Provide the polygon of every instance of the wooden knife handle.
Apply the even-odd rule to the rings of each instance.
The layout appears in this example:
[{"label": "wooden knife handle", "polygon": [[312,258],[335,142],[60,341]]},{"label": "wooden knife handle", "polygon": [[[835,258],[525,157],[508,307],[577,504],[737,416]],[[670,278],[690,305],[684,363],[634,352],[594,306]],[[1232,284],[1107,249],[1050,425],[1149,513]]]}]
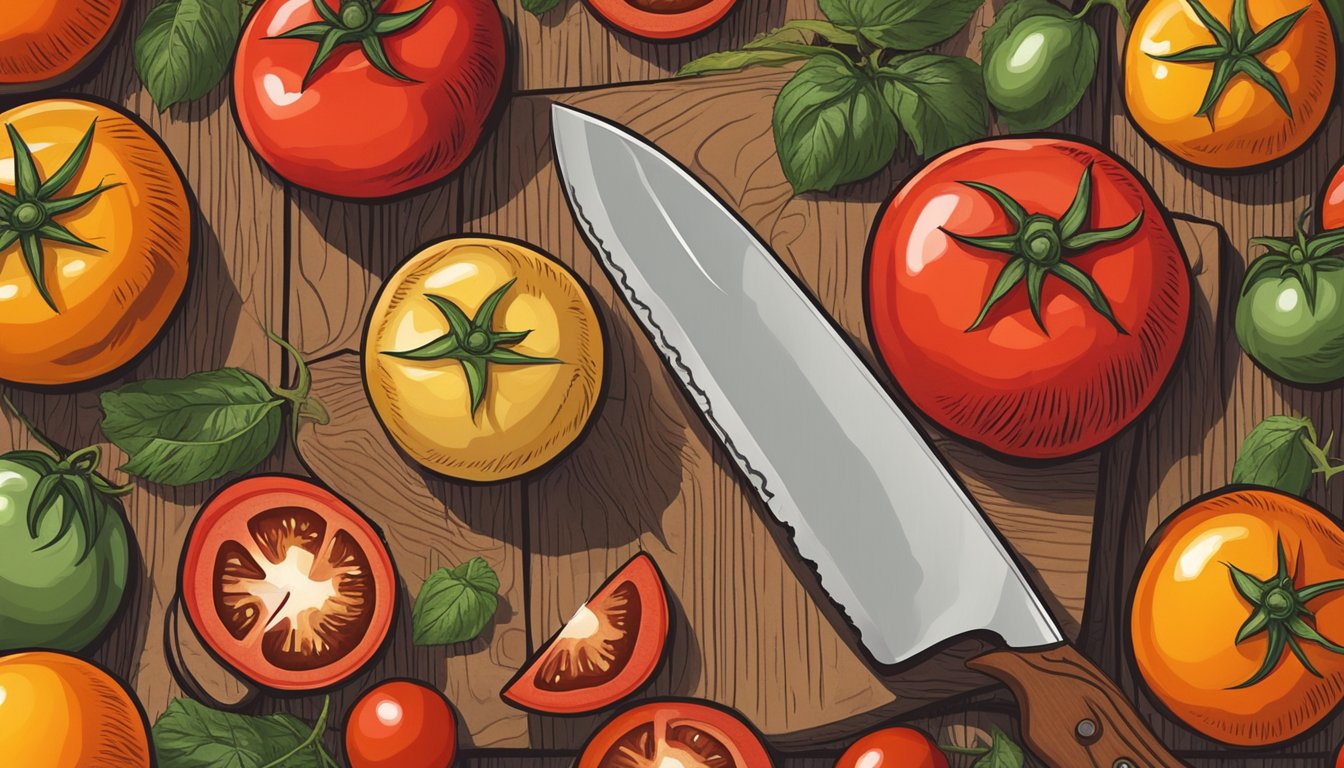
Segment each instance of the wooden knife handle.
[{"label": "wooden knife handle", "polygon": [[1127,701],[1117,686],[1095,665],[1067,643],[1042,649],[994,651],[968,661],[966,666],[1004,681],[1018,700],[1026,744],[1037,757],[1053,768],[1183,768],[1184,764],[1170,754]]}]

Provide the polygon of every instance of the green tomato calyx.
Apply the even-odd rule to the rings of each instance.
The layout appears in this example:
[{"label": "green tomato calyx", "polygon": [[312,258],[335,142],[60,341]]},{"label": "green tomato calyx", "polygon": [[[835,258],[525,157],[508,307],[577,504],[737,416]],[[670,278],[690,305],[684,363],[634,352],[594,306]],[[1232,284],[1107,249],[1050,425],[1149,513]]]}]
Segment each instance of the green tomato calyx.
[{"label": "green tomato calyx", "polygon": [[1314,612],[1306,606],[1311,601],[1344,588],[1344,580],[1333,580],[1307,586],[1297,586],[1281,536],[1277,540],[1277,572],[1266,580],[1259,579],[1231,564],[1226,563],[1234,589],[1250,605],[1250,615],[1238,630],[1234,643],[1239,645],[1263,633],[1267,636],[1268,645],[1266,654],[1261,666],[1253,676],[1232,689],[1248,688],[1265,679],[1281,662],[1287,650],[1313,675],[1323,677],[1304,653],[1303,644],[1313,643],[1333,653],[1344,654],[1344,648],[1325,638],[1314,626]]},{"label": "green tomato calyx", "polygon": [[494,329],[494,316],[501,301],[516,281],[515,277],[503,285],[483,301],[474,318],[469,318],[463,310],[447,298],[427,293],[424,297],[436,307],[450,327],[445,334],[413,350],[384,352],[388,356],[404,360],[428,362],[453,359],[461,364],[466,375],[473,417],[478,413],[489,383],[489,364],[519,365],[560,364],[560,359],[526,355],[511,348],[525,340],[532,331],[507,331]]},{"label": "green tomato calyx", "polygon": [[1196,46],[1183,51],[1165,55],[1147,54],[1153,59],[1165,62],[1213,65],[1211,80],[1195,116],[1208,118],[1211,125],[1213,110],[1233,79],[1241,74],[1268,91],[1287,116],[1292,119],[1293,112],[1284,89],[1275,75],[1260,59],[1260,55],[1282,42],[1310,5],[1276,20],[1258,31],[1252,29],[1246,0],[1233,0],[1229,23],[1224,25],[1198,0],[1186,0],[1201,23],[1214,38],[1214,44]]},{"label": "green tomato calyx", "polygon": [[12,123],[5,126],[13,152],[15,191],[11,193],[0,189],[0,255],[17,244],[38,293],[52,311],[59,313],[46,282],[47,266],[43,243],[47,241],[99,251],[106,250],[80,238],[55,220],[56,216],[72,212],[88,204],[104,192],[121,185],[100,183],[90,190],[65,197],[57,197],[73,181],[84,165],[91,147],[96,125],[95,118],[70,155],[58,169],[44,180],[39,173],[29,147]]},{"label": "green tomato calyx", "polygon": [[384,46],[384,37],[411,28],[425,15],[434,0],[429,0],[415,9],[398,13],[377,13],[384,0],[343,0],[338,11],[331,8],[326,0],[313,0],[313,6],[320,20],[298,26],[268,39],[294,39],[317,43],[317,48],[299,90],[306,90],[313,81],[321,68],[337,50],[347,45],[358,44],[369,62],[375,69],[396,80],[409,83],[418,82],[399,71],[391,62]]},{"label": "green tomato calyx", "polygon": [[122,514],[119,498],[132,490],[131,486],[113,486],[98,471],[102,456],[100,448],[95,445],[69,453],[55,445],[33,426],[5,395],[0,400],[46,450],[15,450],[0,455],[0,461],[23,468],[36,475],[37,479],[29,494],[26,518],[28,534],[36,543],[45,517],[60,504],[60,526],[50,540],[37,546],[35,551],[44,550],[65,540],[77,521],[83,534],[83,546],[78,561],[82,562],[92,550],[109,515]]},{"label": "green tomato calyx", "polygon": [[1009,255],[1008,259],[999,273],[978,315],[966,331],[974,331],[982,325],[992,309],[1020,283],[1025,283],[1031,312],[1042,332],[1049,335],[1041,313],[1042,290],[1047,274],[1059,278],[1083,295],[1092,307],[1122,334],[1128,334],[1116,319],[1108,301],[1093,278],[1070,262],[1096,246],[1123,241],[1135,233],[1143,221],[1143,210],[1123,226],[1088,231],[1092,193],[1092,163],[1082,173],[1075,196],[1068,209],[1058,220],[1040,213],[1029,214],[1022,205],[1002,190],[979,182],[964,181],[959,183],[985,194],[995,202],[1015,227],[1013,232],[992,236],[967,236],[941,229],[951,238],[965,245]]},{"label": "green tomato calyx", "polygon": [[1293,277],[1301,284],[1308,310],[1314,314],[1320,273],[1344,269],[1344,229],[1328,230],[1310,237],[1306,230],[1312,209],[1310,205],[1299,215],[1292,238],[1277,238],[1257,237],[1250,240],[1250,245],[1266,249],[1266,253],[1252,262],[1243,279],[1241,295],[1246,296],[1257,282],[1274,274],[1281,280]]}]

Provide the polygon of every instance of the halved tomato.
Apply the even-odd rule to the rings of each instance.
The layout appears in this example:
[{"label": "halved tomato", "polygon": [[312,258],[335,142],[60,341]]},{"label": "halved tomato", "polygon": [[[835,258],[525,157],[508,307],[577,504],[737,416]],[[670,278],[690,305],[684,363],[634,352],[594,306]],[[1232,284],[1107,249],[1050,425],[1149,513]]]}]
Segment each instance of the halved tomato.
[{"label": "halved tomato", "polygon": [[588,741],[578,763],[578,768],[664,768],[668,766],[683,768],[771,768],[772,762],[761,740],[752,727],[731,711],[708,702],[666,700],[647,703],[627,710],[610,721]]},{"label": "halved tomato", "polygon": [[224,663],[252,681],[272,689],[306,691],[330,687],[353,675],[374,657],[389,632],[395,606],[395,577],[391,558],[377,531],[363,516],[334,494],[305,480],[284,476],[257,476],[230,485],[208,502],[193,524],[182,561],[179,587],[190,624],[204,643]]},{"label": "halved tomato", "polygon": [[628,33],[653,40],[668,40],[685,38],[704,32],[719,23],[733,7],[737,0],[588,0],[589,5],[605,21]]},{"label": "halved tomato", "polygon": [[551,714],[582,714],[605,708],[634,693],[652,677],[664,655],[669,625],[665,583],[654,560],[646,553],[637,554],[608,579],[556,635],[546,642],[501,693],[505,700],[522,709]]}]

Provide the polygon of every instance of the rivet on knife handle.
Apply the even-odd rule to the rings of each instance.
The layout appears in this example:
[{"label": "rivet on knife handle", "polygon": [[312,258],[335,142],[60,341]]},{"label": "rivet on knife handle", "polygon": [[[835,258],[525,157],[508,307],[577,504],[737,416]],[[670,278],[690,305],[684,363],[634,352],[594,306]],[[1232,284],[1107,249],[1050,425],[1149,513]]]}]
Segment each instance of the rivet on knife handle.
[{"label": "rivet on knife handle", "polygon": [[1170,754],[1155,736],[1112,681],[1091,662],[1072,647],[1066,644],[1041,649],[995,651],[968,661],[966,666],[1004,681],[1013,692],[1020,706],[1025,743],[1039,759],[1052,768],[1077,768],[1084,765],[1105,768],[1182,768],[1186,765]]}]

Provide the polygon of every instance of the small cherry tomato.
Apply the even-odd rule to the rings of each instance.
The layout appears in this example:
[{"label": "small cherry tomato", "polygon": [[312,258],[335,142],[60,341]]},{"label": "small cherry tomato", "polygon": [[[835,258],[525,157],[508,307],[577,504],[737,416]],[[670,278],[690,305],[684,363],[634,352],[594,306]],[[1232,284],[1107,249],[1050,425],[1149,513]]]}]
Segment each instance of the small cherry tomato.
[{"label": "small cherry tomato", "polygon": [[344,729],[347,757],[352,768],[447,768],[452,765],[456,754],[456,717],[447,699],[436,690],[416,681],[395,680],[380,684],[366,692],[352,707]]},{"label": "small cherry tomato", "polygon": [[630,34],[654,40],[667,40],[687,38],[706,31],[720,22],[735,4],[736,0],[588,0],[590,7],[606,22]]},{"label": "small cherry tomato", "polygon": [[948,768],[949,762],[932,739],[919,730],[906,727],[893,727],[874,731],[861,738],[845,751],[836,764],[836,768]]}]

